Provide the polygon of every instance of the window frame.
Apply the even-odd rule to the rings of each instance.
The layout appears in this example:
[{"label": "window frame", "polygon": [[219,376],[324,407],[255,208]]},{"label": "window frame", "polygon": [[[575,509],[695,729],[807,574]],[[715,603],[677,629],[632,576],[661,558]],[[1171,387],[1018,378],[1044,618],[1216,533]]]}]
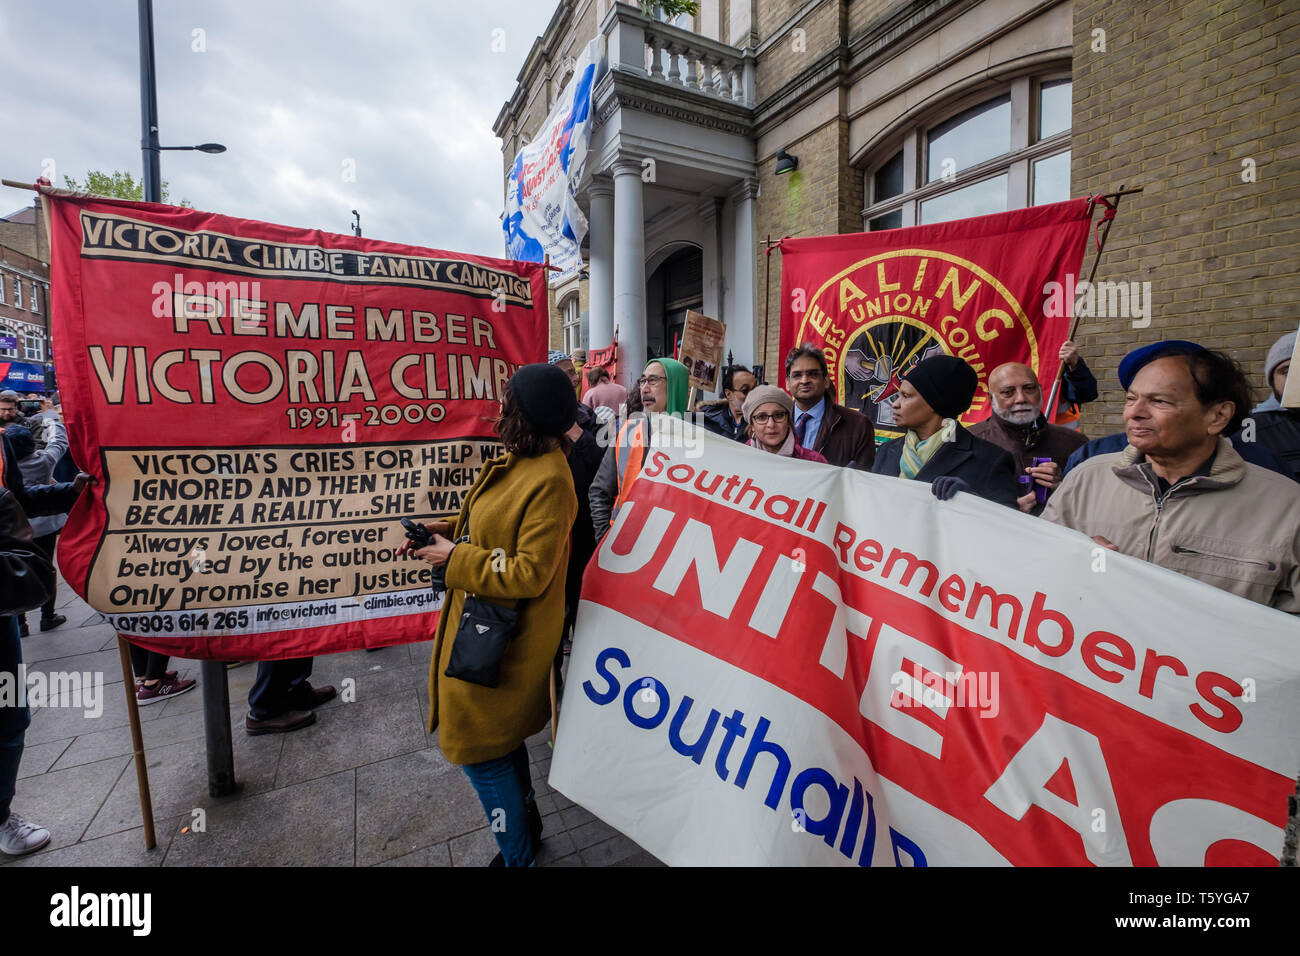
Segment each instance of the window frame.
[{"label": "window frame", "polygon": [[11,349],[7,347],[0,347],[0,358],[9,358],[17,360],[24,338],[16,327],[12,327],[0,322],[0,337],[5,337],[12,336],[15,340],[15,346]]},{"label": "window frame", "polygon": [[22,337],[23,345],[24,361],[44,363],[45,359],[45,341],[43,331],[39,329],[33,329],[26,335]]},{"label": "window frame", "polygon": [[[899,211],[903,214],[900,229],[920,224],[922,202],[1007,172],[1007,210],[1025,208],[1033,203],[1033,163],[1071,151],[1072,127],[1041,140],[1036,137],[1041,124],[1040,101],[1042,85],[1073,78],[1069,68],[1064,66],[1018,76],[996,85],[985,86],[943,102],[939,107],[913,118],[906,127],[884,140],[871,154],[872,160],[862,170],[866,203],[861,213],[862,231],[870,231],[871,220]],[[962,170],[950,181],[924,182],[929,131],[967,110],[1009,94],[1012,101],[1010,151]],[[903,192],[880,200],[874,195],[876,174],[901,151],[903,155]]]},{"label": "window frame", "polygon": [[[565,353],[570,355],[577,349],[582,348],[581,311],[580,298],[577,292],[573,292],[560,303],[561,325],[561,348]],[[572,321],[569,320],[572,312]]]}]

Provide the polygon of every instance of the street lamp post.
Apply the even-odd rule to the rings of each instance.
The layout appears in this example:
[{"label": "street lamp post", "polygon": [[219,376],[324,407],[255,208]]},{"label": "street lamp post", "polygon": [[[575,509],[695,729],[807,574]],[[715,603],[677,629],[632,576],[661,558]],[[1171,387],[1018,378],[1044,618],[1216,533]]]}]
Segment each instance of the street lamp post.
[{"label": "street lamp post", "polygon": [[[145,202],[162,202],[161,189],[160,152],[164,150],[195,150],[214,154],[226,151],[222,144],[206,143],[195,146],[167,147],[159,145],[156,85],[154,58],[152,0],[138,0],[142,135],[141,145],[144,161],[143,190]],[[201,670],[209,794],[215,797],[230,795],[236,788],[229,706],[229,690],[225,662],[202,661]]]}]

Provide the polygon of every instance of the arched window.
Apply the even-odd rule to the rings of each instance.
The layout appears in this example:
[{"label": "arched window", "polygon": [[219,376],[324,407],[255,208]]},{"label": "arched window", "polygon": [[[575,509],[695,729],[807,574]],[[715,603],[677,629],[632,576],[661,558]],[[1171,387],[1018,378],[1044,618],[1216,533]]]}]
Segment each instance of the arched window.
[{"label": "arched window", "polygon": [[866,172],[864,229],[870,231],[952,220],[1069,199],[1070,183],[1071,79],[1061,72],[1017,79],[1000,89],[989,90],[948,103],[944,109],[897,133],[874,157]]},{"label": "arched window", "polygon": [[0,357],[9,358],[17,358],[21,341],[15,328],[0,324]]}]

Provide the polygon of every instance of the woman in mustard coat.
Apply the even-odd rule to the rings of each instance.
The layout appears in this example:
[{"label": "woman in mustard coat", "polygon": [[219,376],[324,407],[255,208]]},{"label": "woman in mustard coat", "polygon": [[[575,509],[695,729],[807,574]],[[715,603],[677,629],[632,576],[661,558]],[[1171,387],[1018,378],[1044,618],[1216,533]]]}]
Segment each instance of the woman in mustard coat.
[{"label": "woman in mustard coat", "polygon": [[[561,639],[565,609],[565,579],[570,533],[578,508],[567,459],[565,434],[576,420],[576,396],[566,374],[553,366],[538,364],[521,367],[506,384],[497,428],[507,454],[487,462],[464,501],[453,528],[447,521],[428,525],[434,542],[413,552],[436,568],[445,565],[446,596],[435,634],[429,680],[429,732],[438,731],[440,747],[449,761],[463,766],[491,823],[500,851],[493,865],[526,866],[533,864],[542,825],[534,800],[525,739],[545,728],[550,717],[549,672]],[[477,603],[519,610],[517,628],[505,648],[494,687],[446,675],[457,640],[476,641],[474,621],[461,622],[469,596],[471,611]]]}]

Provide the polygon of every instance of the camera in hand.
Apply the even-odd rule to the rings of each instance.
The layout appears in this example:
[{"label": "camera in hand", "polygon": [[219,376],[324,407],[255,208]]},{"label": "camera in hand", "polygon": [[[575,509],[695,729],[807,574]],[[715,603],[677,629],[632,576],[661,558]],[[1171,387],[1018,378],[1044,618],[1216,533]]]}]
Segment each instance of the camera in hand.
[{"label": "camera in hand", "polygon": [[412,550],[425,548],[433,541],[428,529],[422,524],[417,523],[406,517],[402,517],[400,521],[406,532],[406,537],[411,543]]}]

